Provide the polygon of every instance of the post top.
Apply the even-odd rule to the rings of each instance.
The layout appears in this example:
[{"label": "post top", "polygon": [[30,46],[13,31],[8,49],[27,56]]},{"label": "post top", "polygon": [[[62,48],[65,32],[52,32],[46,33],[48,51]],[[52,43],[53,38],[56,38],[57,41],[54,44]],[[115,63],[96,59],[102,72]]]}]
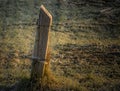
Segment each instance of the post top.
[{"label": "post top", "polygon": [[41,5],[40,8],[40,10],[42,10],[47,14],[50,19],[52,19],[52,16],[44,6],[45,5]]}]

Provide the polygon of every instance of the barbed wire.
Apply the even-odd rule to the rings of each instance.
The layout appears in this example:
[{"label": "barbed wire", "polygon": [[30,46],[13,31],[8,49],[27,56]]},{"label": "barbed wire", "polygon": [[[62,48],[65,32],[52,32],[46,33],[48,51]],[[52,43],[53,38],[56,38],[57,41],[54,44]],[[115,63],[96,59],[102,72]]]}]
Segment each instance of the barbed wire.
[{"label": "barbed wire", "polygon": [[[60,4],[63,5],[64,7],[67,7],[70,6],[72,8],[76,6],[79,7],[84,5],[90,5],[90,6],[100,6],[101,7],[109,4],[113,4],[113,2],[109,1],[108,2],[105,1],[100,1],[100,0],[97,1],[89,0],[89,1],[82,1],[82,2],[79,2],[79,1],[64,1]],[[53,3],[46,3],[46,2],[43,2],[43,4],[46,4],[46,5],[54,5]],[[114,7],[120,7],[119,3],[118,2],[116,3],[117,5],[113,5]],[[108,2],[110,2],[108,3]],[[114,4],[115,4],[115,3]]]},{"label": "barbed wire", "polygon": [[[63,27],[65,31],[71,30],[71,32],[74,28],[74,32],[76,29],[78,31],[84,29],[94,30],[95,29],[100,30],[102,28],[106,28],[110,27],[108,28],[113,27],[118,27],[119,29],[120,25],[118,22],[117,24],[111,23],[96,23],[90,24],[76,23],[70,23],[72,24],[66,23],[53,23],[52,27],[51,25],[51,30],[56,31],[63,31],[62,27]],[[48,25],[44,25],[30,24],[22,24],[24,25],[18,24],[14,24],[12,25],[8,25],[8,28],[15,27],[19,28],[17,27],[21,28],[28,27],[32,26],[37,28],[38,26],[38,28],[42,27],[46,27]]]},{"label": "barbed wire", "polygon": [[[77,27],[87,27],[85,26],[90,27],[103,26],[107,25],[118,26],[120,25],[120,23],[89,23],[89,24],[82,22],[84,23],[75,22],[77,23],[72,22],[74,23],[65,22],[63,23],[53,23],[51,27],[60,26],[62,26],[67,27],[65,26],[74,27],[72,26]],[[40,26],[45,27],[48,25],[38,25],[35,23],[17,23],[19,24],[15,23],[17,24],[11,24],[5,25],[9,27],[10,26]]]}]

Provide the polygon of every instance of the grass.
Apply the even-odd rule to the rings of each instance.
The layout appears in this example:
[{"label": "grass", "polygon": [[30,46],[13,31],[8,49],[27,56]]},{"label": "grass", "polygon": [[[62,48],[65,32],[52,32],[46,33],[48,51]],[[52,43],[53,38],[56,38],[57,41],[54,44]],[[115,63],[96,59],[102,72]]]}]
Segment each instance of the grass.
[{"label": "grass", "polygon": [[[50,69],[47,68],[45,72],[46,72],[44,77],[41,82],[41,86],[36,86],[38,91],[38,89],[45,91],[119,91],[120,87],[120,31],[119,33],[120,28],[119,25],[99,24],[100,23],[112,23],[114,24],[119,23],[119,17],[117,17],[119,14],[119,8],[113,5],[109,2],[102,6],[95,6],[90,4],[86,1],[87,4],[81,5],[83,6],[71,5],[71,4],[67,6],[63,4],[63,10],[58,9],[56,3],[58,1],[52,0],[48,3],[45,1],[41,2],[47,7],[53,16],[53,22],[59,22],[59,20],[64,23],[67,22],[65,26],[58,26],[53,25],[52,29],[50,32],[50,39],[49,50],[51,55],[50,62]],[[33,10],[34,4],[33,2],[28,3],[28,1],[25,1],[25,5],[19,5],[19,0],[15,11],[17,11],[15,15],[6,16],[6,21],[1,16],[0,29],[0,91],[31,91],[31,81],[30,77],[31,67],[31,60],[25,59],[26,55],[31,56],[32,54],[34,44],[35,32],[36,29],[35,26],[31,26],[27,27],[23,25],[24,26],[11,26],[6,28],[6,31],[2,31],[2,26],[4,26],[5,28],[5,24],[2,25],[2,21],[7,23],[24,22],[33,22],[38,16],[36,15],[40,12],[37,13],[40,2],[36,2],[35,11]],[[100,11],[106,9],[106,5],[112,9],[109,14],[100,13],[102,12]],[[12,11],[17,3],[11,3],[12,6],[7,5]],[[1,8],[2,12],[6,9],[5,11],[9,11],[9,9],[5,8],[4,5]],[[54,26],[57,30],[54,32]],[[11,11],[7,13],[15,13]],[[36,13],[33,16],[33,11]],[[19,6],[26,6],[20,8]],[[64,0],[66,3],[68,2]],[[28,11],[28,7],[30,7]],[[27,13],[25,12],[27,9]]]},{"label": "grass", "polygon": [[[120,85],[119,86],[120,80],[120,70],[119,66],[120,64],[119,60],[120,60],[119,54],[120,48],[120,43],[119,38],[108,38],[110,37],[105,38],[101,38],[101,36],[105,36],[107,35],[102,35],[100,36],[98,32],[92,31],[90,31],[86,29],[85,29],[78,32],[74,31],[51,31],[50,34],[50,46],[49,44],[51,57],[50,62],[50,69],[52,70],[48,70],[46,75],[43,79],[42,82],[42,86],[40,89],[47,91],[101,91],[119,91]],[[26,28],[28,27],[21,29],[15,28],[11,31],[8,31],[5,37],[4,41],[0,41],[1,45],[0,52],[1,50],[0,59],[1,60],[0,67],[0,89],[8,90],[25,91],[30,91],[31,84],[30,79],[31,65],[31,61],[28,59],[24,59],[23,55],[31,55],[31,51],[33,47],[34,40],[35,34],[35,29],[34,27]]]}]

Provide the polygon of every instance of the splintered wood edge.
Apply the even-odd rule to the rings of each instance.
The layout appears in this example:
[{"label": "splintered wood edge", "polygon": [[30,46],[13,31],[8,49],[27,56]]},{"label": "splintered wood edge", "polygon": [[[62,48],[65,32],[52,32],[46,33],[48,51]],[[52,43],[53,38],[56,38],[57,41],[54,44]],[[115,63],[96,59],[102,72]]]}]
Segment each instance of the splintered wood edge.
[{"label": "splintered wood edge", "polygon": [[51,21],[52,21],[52,16],[44,6],[45,5],[41,5],[40,8],[40,10],[42,10],[47,14]]}]

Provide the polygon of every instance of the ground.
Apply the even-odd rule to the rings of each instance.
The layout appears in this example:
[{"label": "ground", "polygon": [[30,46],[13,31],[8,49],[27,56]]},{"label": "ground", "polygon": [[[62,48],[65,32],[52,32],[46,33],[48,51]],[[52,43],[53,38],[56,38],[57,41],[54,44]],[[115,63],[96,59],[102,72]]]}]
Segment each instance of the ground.
[{"label": "ground", "polygon": [[[51,79],[55,79],[53,81],[49,81],[45,79],[44,86],[43,84],[42,89],[46,91],[53,90],[58,91],[56,90],[65,91],[119,91],[120,87],[120,60],[120,50],[119,39],[103,39],[97,38],[96,39],[97,35],[96,33],[91,31],[92,32],[87,33],[84,31],[75,32],[71,31],[72,32],[64,31],[51,31],[50,34],[50,41],[51,41],[49,45],[50,51],[51,56],[50,61],[51,62],[50,67]],[[7,57],[3,57],[4,51],[1,50],[1,56],[0,75],[0,87],[1,91],[15,91],[17,88],[17,91],[26,91],[26,89],[30,89],[30,83],[29,85],[30,80],[31,64],[31,60],[23,58],[25,57],[22,55],[26,53],[15,52],[9,53],[8,52]],[[26,35],[29,39],[34,40],[30,36]],[[22,31],[26,31],[26,33],[29,29],[25,29],[21,31],[22,34]],[[34,28],[33,27],[30,31],[33,33]],[[23,47],[27,47],[26,43]],[[27,44],[32,44],[28,42]],[[19,42],[20,44],[20,39]],[[30,53],[32,52],[27,52]]]}]

